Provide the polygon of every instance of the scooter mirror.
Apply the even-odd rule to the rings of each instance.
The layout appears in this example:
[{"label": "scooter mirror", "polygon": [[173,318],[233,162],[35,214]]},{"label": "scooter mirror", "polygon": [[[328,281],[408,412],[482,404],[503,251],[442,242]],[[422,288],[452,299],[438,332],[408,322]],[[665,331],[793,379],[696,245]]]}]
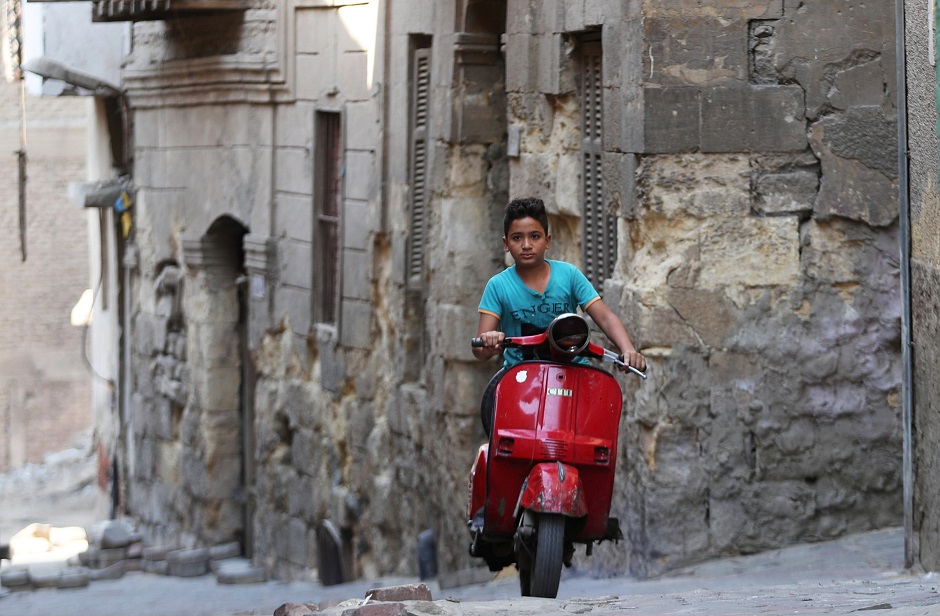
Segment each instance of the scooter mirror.
[{"label": "scooter mirror", "polygon": [[588,345],[590,336],[589,327],[585,319],[579,315],[572,313],[568,313],[557,316],[550,324],[547,331],[549,344],[552,349],[564,355],[572,357],[581,353]]}]

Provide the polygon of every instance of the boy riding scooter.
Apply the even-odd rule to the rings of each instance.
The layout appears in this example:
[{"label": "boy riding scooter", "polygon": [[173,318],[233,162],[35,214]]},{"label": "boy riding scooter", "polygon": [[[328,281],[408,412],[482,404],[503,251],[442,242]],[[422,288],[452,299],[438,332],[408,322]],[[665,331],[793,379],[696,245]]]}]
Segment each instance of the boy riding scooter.
[{"label": "boy riding scooter", "polygon": [[[571,264],[544,259],[551,240],[544,206],[539,198],[513,200],[506,208],[504,245],[516,264],[489,280],[480,305],[479,337],[471,341],[475,355],[483,361],[503,352],[504,364],[485,391],[481,414],[489,441],[480,447],[470,474],[468,511],[472,556],[483,558],[494,572],[514,563],[518,568],[522,595],[556,597],[562,565],[570,565],[575,543],[584,544],[589,555],[595,542],[622,539],[618,520],[609,516],[616,467],[622,400],[620,386],[611,374],[590,364],[588,358],[614,363],[645,378],[646,359],[637,352],[618,317],[609,310],[581,272]],[[590,315],[623,354],[618,354],[590,342],[588,322],[576,313],[579,307]]]},{"label": "boy riding scooter", "polygon": [[[606,305],[582,272],[569,263],[546,259],[545,255],[551,244],[547,214],[542,199],[532,197],[512,200],[507,206],[504,218],[503,248],[512,255],[515,265],[491,277],[486,286],[478,310],[480,317],[477,334],[484,346],[472,350],[477,359],[487,360],[502,353],[504,358],[503,370],[497,373],[484,397],[488,396],[496,382],[505,370],[523,360],[524,356],[520,349],[503,349],[502,342],[507,336],[522,336],[544,331],[554,318],[563,313],[575,313],[579,307],[588,314],[609,339],[618,347],[623,355],[624,371],[631,367],[643,372],[646,368],[646,358],[636,350],[621,320]],[[490,433],[491,419],[484,414],[483,421],[486,432]],[[590,363],[579,358],[578,363]]]}]

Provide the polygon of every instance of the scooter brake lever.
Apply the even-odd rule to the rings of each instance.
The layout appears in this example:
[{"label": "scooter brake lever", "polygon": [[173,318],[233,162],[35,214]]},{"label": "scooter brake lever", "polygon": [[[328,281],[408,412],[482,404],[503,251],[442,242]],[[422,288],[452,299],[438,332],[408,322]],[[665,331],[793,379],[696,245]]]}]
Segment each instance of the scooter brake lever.
[{"label": "scooter brake lever", "polygon": [[648,378],[648,375],[636,368],[625,363],[623,354],[618,355],[604,348],[604,361],[612,362],[625,367],[630,371],[645,380]]}]

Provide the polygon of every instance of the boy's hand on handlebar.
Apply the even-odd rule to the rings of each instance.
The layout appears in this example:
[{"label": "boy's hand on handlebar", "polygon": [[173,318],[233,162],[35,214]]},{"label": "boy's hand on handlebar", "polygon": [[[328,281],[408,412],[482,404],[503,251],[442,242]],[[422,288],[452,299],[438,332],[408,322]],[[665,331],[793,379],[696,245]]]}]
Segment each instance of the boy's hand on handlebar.
[{"label": "boy's hand on handlebar", "polygon": [[502,352],[502,342],[506,337],[504,332],[500,331],[488,331],[480,334],[478,337],[482,342],[482,347],[474,349],[475,354],[479,357],[489,358],[497,355]]},{"label": "boy's hand on handlebar", "polygon": [[629,371],[628,367],[632,367],[644,373],[647,367],[646,358],[640,353],[634,349],[623,353],[623,361],[625,365],[620,367],[621,372],[627,372]]}]

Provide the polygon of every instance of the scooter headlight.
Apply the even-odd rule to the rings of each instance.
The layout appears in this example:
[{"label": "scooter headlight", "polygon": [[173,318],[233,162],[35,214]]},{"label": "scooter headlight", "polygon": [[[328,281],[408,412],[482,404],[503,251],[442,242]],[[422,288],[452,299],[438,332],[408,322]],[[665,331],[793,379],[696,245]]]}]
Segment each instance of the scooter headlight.
[{"label": "scooter headlight", "polygon": [[581,353],[588,346],[590,334],[589,327],[585,319],[579,315],[571,313],[566,313],[555,318],[549,326],[547,331],[549,343],[552,349],[564,355],[573,357]]}]

